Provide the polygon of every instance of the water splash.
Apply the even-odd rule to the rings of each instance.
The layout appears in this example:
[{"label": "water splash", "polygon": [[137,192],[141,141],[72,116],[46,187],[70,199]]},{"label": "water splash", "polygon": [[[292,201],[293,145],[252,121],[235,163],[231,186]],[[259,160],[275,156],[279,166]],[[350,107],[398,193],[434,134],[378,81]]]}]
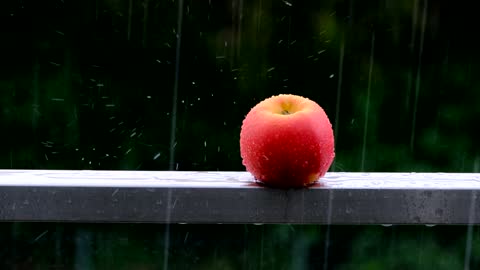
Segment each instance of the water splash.
[{"label": "water splash", "polygon": [[[418,21],[418,10],[419,0],[415,0],[413,5],[412,16],[412,26],[411,37],[409,47],[411,56],[412,54],[413,56],[414,50],[416,37],[416,33]],[[405,104],[406,110],[410,110],[410,97],[412,89],[412,85],[413,69],[410,69],[407,80],[408,80],[407,87]]]},{"label": "water splash", "polygon": [[[181,43],[182,32],[183,12],[183,0],[178,0],[177,30],[177,34],[176,53],[175,76],[172,103],[171,123],[170,146],[169,170],[174,170],[175,158],[176,130],[177,114],[177,103],[178,95],[179,79],[180,65]],[[168,269],[169,250],[170,238],[170,224],[171,213],[172,191],[170,188],[167,193],[166,216],[165,234],[164,241],[164,254],[163,269]]]},{"label": "water splash", "polygon": [[370,57],[368,80],[367,93],[365,109],[365,116],[364,114],[365,121],[363,139],[362,153],[361,162],[361,171],[365,171],[365,167],[366,147],[366,142],[368,133],[369,115],[370,104],[371,86],[372,73],[373,69],[374,57],[375,31],[372,34]]},{"label": "water splash", "polygon": [[[339,63],[338,77],[337,90],[336,102],[335,109],[336,110],[335,115],[334,133],[335,143],[335,147],[338,143],[338,133],[340,118],[339,119],[340,113],[340,108],[341,92],[342,88],[343,72],[344,57],[345,51],[345,34],[343,34],[340,46]],[[331,171],[335,171],[336,158],[334,160],[331,167]]]},{"label": "water splash", "polygon": [[[472,247],[473,231],[473,227],[475,220],[476,203],[477,199],[477,192],[476,190],[472,190],[469,210],[468,225],[466,235],[465,251],[464,262],[464,270],[469,270],[470,266]],[[478,158],[477,158],[474,163],[473,171],[478,173]]]},{"label": "water splash", "polygon": [[177,102],[178,96],[180,65],[181,43],[182,30],[183,12],[183,0],[179,0],[178,9],[177,32],[176,56],[175,73],[175,77],[173,93],[172,102],[171,122],[170,147],[169,170],[174,170],[175,158],[176,131],[177,117]]},{"label": "water splash", "polygon": [[420,39],[417,72],[415,82],[415,92],[413,108],[413,113],[412,126],[410,140],[410,150],[413,151],[413,147],[415,139],[416,120],[417,116],[418,101],[420,89],[421,81],[421,76],[422,58],[424,43],[425,32],[427,17],[427,7],[428,1],[426,0],[423,7],[422,19]]}]

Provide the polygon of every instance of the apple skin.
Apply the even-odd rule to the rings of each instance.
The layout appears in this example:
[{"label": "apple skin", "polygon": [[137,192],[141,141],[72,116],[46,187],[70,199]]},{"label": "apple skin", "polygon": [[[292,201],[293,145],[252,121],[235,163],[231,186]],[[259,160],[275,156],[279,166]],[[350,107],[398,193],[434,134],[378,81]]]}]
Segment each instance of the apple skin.
[{"label": "apple skin", "polygon": [[331,123],[323,109],[316,103],[310,99],[295,95],[287,95],[283,94],[265,99],[250,110],[243,121],[240,134],[240,151],[243,165],[255,178],[259,182],[267,186],[282,188],[297,188],[306,187],[314,183],[327,172],[334,158],[334,137]]}]

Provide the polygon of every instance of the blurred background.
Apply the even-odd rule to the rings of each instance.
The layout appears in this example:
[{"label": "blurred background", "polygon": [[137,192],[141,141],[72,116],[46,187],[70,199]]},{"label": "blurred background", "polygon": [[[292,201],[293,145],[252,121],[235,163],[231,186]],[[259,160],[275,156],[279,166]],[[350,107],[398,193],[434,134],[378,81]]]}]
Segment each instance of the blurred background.
[{"label": "blurred background", "polygon": [[[239,134],[243,118],[256,103],[270,96],[282,93],[302,95],[315,101],[325,109],[333,125],[336,141],[336,159],[330,171],[447,172],[477,172],[480,165],[478,130],[480,88],[476,9],[461,2],[410,0],[341,1],[245,0],[218,1],[206,0],[50,0],[34,1],[8,0],[0,3],[0,120],[1,128],[0,169],[188,170],[243,171],[239,151]],[[479,268],[480,236],[477,227],[446,226],[426,227],[248,225],[172,225],[169,246],[165,246],[165,229],[159,225],[6,224],[2,224],[0,256],[4,269],[182,269],[467,269]]]}]

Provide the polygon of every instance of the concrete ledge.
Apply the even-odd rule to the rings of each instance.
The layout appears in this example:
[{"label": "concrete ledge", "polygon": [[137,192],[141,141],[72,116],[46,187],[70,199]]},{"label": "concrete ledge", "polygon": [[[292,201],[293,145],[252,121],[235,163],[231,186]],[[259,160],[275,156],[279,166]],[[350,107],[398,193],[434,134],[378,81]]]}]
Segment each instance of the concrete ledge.
[{"label": "concrete ledge", "polygon": [[320,183],[308,189],[282,190],[261,187],[255,184],[252,175],[244,172],[121,171],[51,171],[29,170],[0,170],[0,221],[96,222],[188,223],[282,223],[305,224],[457,224],[480,223],[480,209],[478,195],[480,188],[480,174],[442,173],[328,173]]}]

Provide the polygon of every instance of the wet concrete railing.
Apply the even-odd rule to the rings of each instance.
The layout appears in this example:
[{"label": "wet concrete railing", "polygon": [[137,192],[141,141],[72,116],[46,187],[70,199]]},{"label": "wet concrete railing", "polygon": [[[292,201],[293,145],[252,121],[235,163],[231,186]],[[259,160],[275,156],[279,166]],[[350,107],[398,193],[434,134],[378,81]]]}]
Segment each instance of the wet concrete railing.
[{"label": "wet concrete railing", "polygon": [[452,173],[328,173],[320,183],[307,189],[283,190],[262,187],[255,184],[251,175],[245,172],[120,171],[54,171],[26,170],[0,170],[0,221],[98,222],[186,223],[281,223],[304,224],[469,224],[480,223],[480,207],[477,193],[480,189],[480,174]]}]

